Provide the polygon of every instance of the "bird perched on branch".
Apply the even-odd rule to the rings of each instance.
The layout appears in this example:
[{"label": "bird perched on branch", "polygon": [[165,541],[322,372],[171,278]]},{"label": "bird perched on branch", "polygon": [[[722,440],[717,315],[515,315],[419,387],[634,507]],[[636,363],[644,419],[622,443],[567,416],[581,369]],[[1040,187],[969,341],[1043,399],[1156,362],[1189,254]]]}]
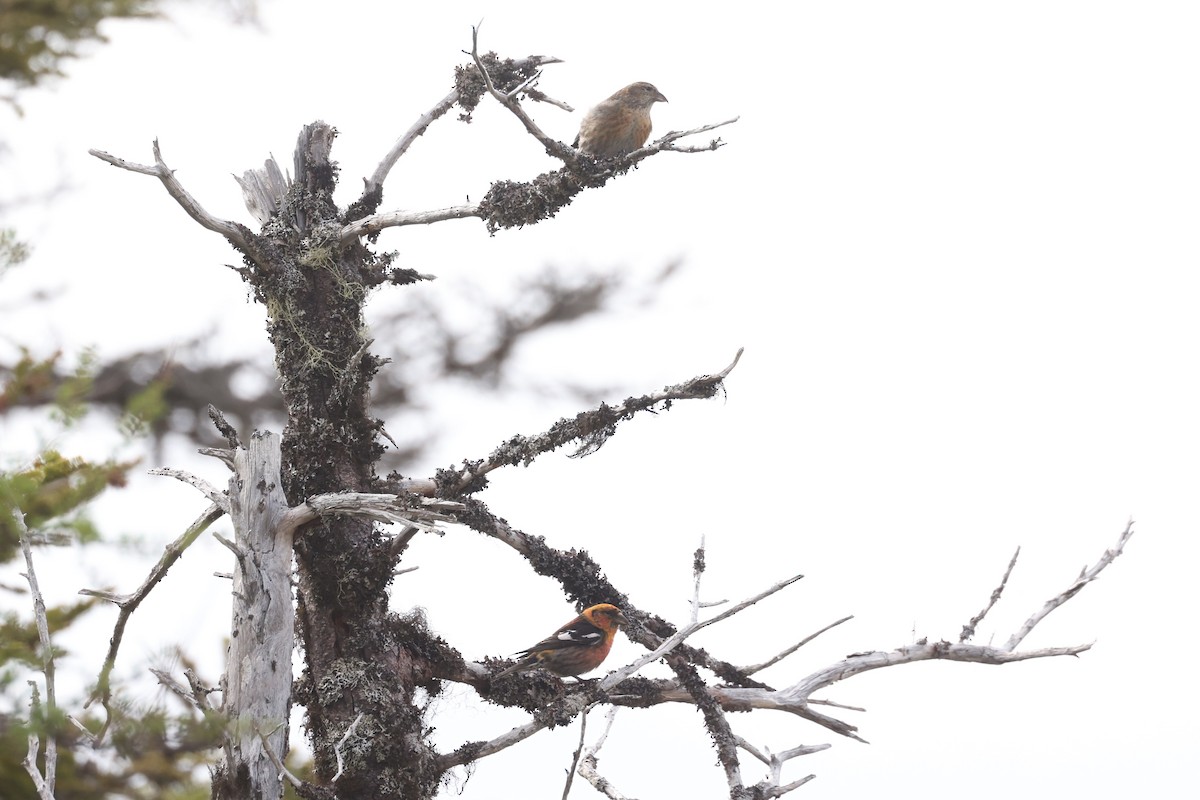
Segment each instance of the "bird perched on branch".
[{"label": "bird perched on branch", "polygon": [[652,84],[645,82],[637,82],[623,88],[588,111],[582,120],[578,135],[573,145],[584,152],[602,158],[624,155],[642,147],[648,138],[652,128],[650,113],[651,106],[656,102],[667,102],[667,98]]},{"label": "bird perched on branch", "polygon": [[587,608],[578,616],[541,641],[520,653],[517,663],[492,676],[494,680],[515,672],[541,667],[560,676],[576,676],[593,670],[603,662],[609,653],[617,630],[629,622],[620,609],[612,604],[602,603]]}]

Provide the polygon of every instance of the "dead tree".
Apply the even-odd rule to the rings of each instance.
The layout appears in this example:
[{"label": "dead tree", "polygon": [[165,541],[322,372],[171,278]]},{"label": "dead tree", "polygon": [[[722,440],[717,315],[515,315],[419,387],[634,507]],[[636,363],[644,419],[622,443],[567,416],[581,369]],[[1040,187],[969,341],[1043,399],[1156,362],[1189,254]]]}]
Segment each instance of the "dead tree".
[{"label": "dead tree", "polygon": [[[95,698],[104,705],[125,621],[189,543],[223,513],[234,520],[233,632],[220,706],[228,721],[223,761],[214,778],[214,798],[278,798],[285,778],[305,797],[428,798],[435,795],[449,770],[484,758],[547,727],[565,724],[596,702],[635,706],[681,701],[699,706],[724,768],[731,798],[779,796],[809,780],[782,780],[783,761],[828,745],[803,746],[770,755],[735,735],[725,711],[758,708],[782,710],[854,739],[856,727],[815,708],[814,692],[863,671],[927,658],[996,663],[1084,651],[1088,645],[1020,652],[1021,639],[1054,605],[1072,596],[1117,554],[1128,537],[1002,646],[924,641],[896,651],[855,654],[782,689],[757,681],[755,673],[796,650],[797,643],[766,664],[741,665],[687,645],[688,634],[794,583],[795,575],[711,620],[699,621],[703,548],[695,554],[697,593],[693,623],[681,630],[649,611],[634,607],[585,552],[555,550],[496,516],[479,498],[491,472],[566,446],[591,454],[638,412],[666,409],[676,400],[713,397],[733,367],[561,420],[537,436],[514,436],[488,455],[422,478],[375,474],[387,435],[367,404],[371,381],[384,366],[363,334],[363,300],[370,289],[386,284],[401,287],[430,277],[397,267],[371,246],[382,229],[476,217],[492,231],[539,223],[562,210],[579,193],[620,177],[641,161],[663,152],[716,151],[721,140],[691,146],[680,141],[728,124],[733,120],[668,134],[627,156],[597,160],[547,136],[526,112],[522,99],[554,102],[535,87],[541,67],[558,59],[541,56],[506,61],[473,48],[471,61],[456,70],[455,88],[419,118],[382,159],[357,200],[344,210],[331,201],[339,170],[331,157],[334,129],[320,121],[301,130],[289,178],[272,160],[238,180],[261,230],[210,216],[176,179],[154,142],[154,164],[140,165],[94,150],[93,155],[117,167],[155,177],[196,223],[225,237],[244,257],[240,273],[266,312],[287,419],[281,439],[261,432],[245,438],[213,412],[229,447],[206,451],[233,470],[227,491],[186,473],[163,471],[200,489],[212,504],[166,553],[142,587],[129,596],[102,595],[122,609]],[[569,687],[538,673],[492,681],[495,664],[468,662],[461,653],[470,642],[446,642],[431,632],[420,614],[399,615],[388,611],[388,587],[414,534],[452,522],[496,538],[527,559],[534,572],[554,578],[576,606],[615,602],[634,622],[628,636],[647,649],[647,656],[599,681]],[[415,139],[455,106],[466,116],[486,97],[504,106],[561,166],[531,179],[496,181],[478,203],[435,210],[380,212],[386,175]],[[423,695],[436,695],[447,682],[467,683],[494,703],[525,707],[533,719],[504,736],[441,753],[430,743]],[[284,771],[289,702],[304,706],[318,783],[299,782]],[[578,760],[577,771],[611,797],[619,794],[596,770],[595,746]],[[768,764],[769,778],[749,786],[741,775],[739,749]],[[662,658],[676,675],[667,682],[637,677],[640,664]],[[190,687],[174,688],[201,709],[213,690],[189,675]],[[290,672],[292,612],[305,667],[293,685]],[[294,596],[288,579],[294,555]]]}]

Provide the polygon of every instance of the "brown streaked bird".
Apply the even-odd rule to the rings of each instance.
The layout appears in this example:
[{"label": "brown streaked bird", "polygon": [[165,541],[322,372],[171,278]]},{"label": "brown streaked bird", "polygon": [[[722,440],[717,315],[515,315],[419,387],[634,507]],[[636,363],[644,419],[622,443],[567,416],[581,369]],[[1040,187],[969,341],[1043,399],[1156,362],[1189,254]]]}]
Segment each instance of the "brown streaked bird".
[{"label": "brown streaked bird", "polygon": [[578,135],[573,146],[596,157],[605,158],[625,155],[643,146],[648,138],[652,127],[650,115],[651,106],[656,102],[667,102],[667,98],[652,84],[645,82],[636,82],[621,89],[588,111],[581,123]]}]

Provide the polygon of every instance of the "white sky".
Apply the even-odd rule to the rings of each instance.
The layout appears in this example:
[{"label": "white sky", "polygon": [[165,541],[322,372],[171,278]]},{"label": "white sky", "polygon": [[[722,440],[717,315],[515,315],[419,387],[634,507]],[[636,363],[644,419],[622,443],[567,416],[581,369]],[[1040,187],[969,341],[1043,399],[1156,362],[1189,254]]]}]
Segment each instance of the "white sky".
[{"label": "white sky", "polygon": [[[725,398],[634,421],[591,459],[556,457],[498,475],[485,499],[499,515],[558,546],[587,548],[640,607],[683,621],[692,551],[703,533],[711,547],[705,595],[737,600],[797,571],[805,581],[698,641],[731,661],[756,662],[846,613],[857,617],[772,670],[767,679],[783,686],[852,651],[895,648],[916,638],[951,639],[986,600],[1018,544],[1023,554],[1005,599],[982,626],[978,641],[1001,640],[1112,543],[1131,515],[1138,531],[1124,558],[1029,637],[1029,647],[1098,642],[1083,657],[998,667],[925,663],[855,678],[823,695],[869,711],[849,713],[870,747],[777,714],[734,715],[734,729],[762,748],[833,742],[833,750],[790,763],[784,776],[819,775],[795,797],[1087,796],[1098,799],[1176,794],[1192,781],[1198,704],[1194,676],[1200,422],[1198,271],[1200,8],[1186,2],[873,2],[654,7],[616,3],[595,14],[573,4],[459,3],[415,12],[390,3],[262,2],[262,27],[233,27],[210,10],[171,10],[171,21],[110,25],[111,44],[71,66],[69,80],[23,95],[24,119],[3,113],[3,197],[33,194],[67,180],[69,193],[5,212],[37,252],[1,285],[0,342],[115,355],[212,331],[212,355],[268,354],[260,310],[226,267],[239,258],[220,238],[194,225],[152,179],[115,170],[85,155],[90,146],[146,163],[154,136],[184,185],[214,215],[250,222],[231,176],[274,154],[287,164],[300,125],[321,118],[335,125],[346,203],[395,138],[445,93],[480,17],[483,47],[508,56],[556,54],[540,86],[580,110],[530,109],[546,130],[569,142],[584,109],[632,80],[652,80],[671,100],[653,109],[657,133],[741,116],[718,153],[658,156],[604,190],[586,193],[551,222],[490,237],[475,220],[385,232],[380,244],[438,282],[377,294],[376,309],[402,291],[508,297],[519,278],[542,269],[622,266],[642,277],[681,256],[687,268],[652,309],[638,307],[530,342],[517,366],[523,384],[546,384],[561,376],[619,385],[618,399],[721,368],[745,345]],[[467,531],[416,542],[393,592],[395,608],[425,607],[433,626],[469,658],[507,653],[533,642],[573,614],[549,581],[530,579],[521,559]],[[511,117],[486,102],[470,127],[444,117],[415,145],[386,184],[384,208],[429,209],[480,199],[493,179],[526,179],[554,165]],[[600,767],[627,795],[720,798],[727,793],[696,713],[683,708],[620,712]],[[205,505],[184,485],[146,479],[98,504],[105,530],[148,537],[143,557],[98,549],[44,556],[43,586],[59,601],[86,584],[134,588],[155,556]],[[229,605],[212,571],[229,569],[222,548],[206,540],[184,559],[133,623],[121,670],[135,676],[161,648],[180,642],[217,676]],[[541,431],[573,403],[448,391],[442,438],[425,468],[485,454],[507,435]],[[477,765],[467,797],[556,796],[578,732],[574,726]],[[499,734],[524,716],[477,705],[470,691],[450,691],[434,723],[444,746]],[[113,617],[106,609],[63,670],[94,675]],[[174,445],[167,460],[221,482],[222,470]],[[6,457],[34,442],[27,427],[0,427]],[[73,450],[104,457],[114,443],[96,436],[69,441]],[[49,304],[12,305],[46,288],[62,292]],[[490,599],[486,621],[463,587]],[[636,650],[622,639],[612,658],[629,661]],[[165,271],[178,291],[155,295]]]}]

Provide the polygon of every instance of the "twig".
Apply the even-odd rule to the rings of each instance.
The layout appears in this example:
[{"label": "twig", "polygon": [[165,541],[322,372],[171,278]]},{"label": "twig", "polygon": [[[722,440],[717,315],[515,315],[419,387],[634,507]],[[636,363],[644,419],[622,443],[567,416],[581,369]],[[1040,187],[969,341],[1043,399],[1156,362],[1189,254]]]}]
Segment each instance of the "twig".
[{"label": "twig", "polygon": [[204,447],[196,449],[199,454],[213,457],[219,460],[232,470],[234,461],[234,450],[226,448],[212,448]]},{"label": "twig", "polygon": [[85,704],[86,709],[98,698],[106,712],[105,722],[97,736],[98,741],[102,741],[112,721],[110,678],[129,618],[154,587],[163,579],[172,565],[181,557],[183,553],[208,527],[226,512],[215,504],[210,506],[176,540],[166,546],[164,552],[141,586],[130,595],[120,596],[107,592],[85,589],[80,594],[99,597],[117,605],[119,609],[108,651],[99,676],[96,688]]},{"label": "twig", "polygon": [[574,441],[583,442],[573,456],[589,455],[599,449],[615,431],[617,423],[630,419],[639,411],[652,411],[660,404],[668,406],[673,400],[711,398],[721,388],[724,380],[737,365],[744,349],[739,348],[732,362],[718,373],[700,376],[657,392],[626,400],[615,406],[603,404],[591,411],[581,413],[572,419],[562,418],[545,432],[532,437],[515,436],[498,447],[482,462],[464,467],[454,476],[444,473],[438,476],[437,483],[444,486],[451,480],[455,482],[447,488],[450,495],[465,491],[482,477],[503,466],[521,464],[528,467],[537,457]]},{"label": "twig", "polygon": [[649,653],[645,654],[621,669],[615,671],[600,681],[599,688],[604,691],[633,675],[644,666],[671,652],[687,638],[702,629],[730,617],[802,579],[804,575],[796,575],[779,582],[765,590],[704,621],[697,621],[678,631]]},{"label": "twig", "polygon": [[832,745],[826,744],[796,747],[773,755],[768,749],[764,754],[740,736],[736,738],[738,746],[766,765],[770,770],[768,777],[755,786],[756,797],[778,797],[816,778],[812,774],[786,785],[780,785],[782,767],[785,762],[793,758],[829,749]]},{"label": "twig", "polygon": [[[507,93],[500,92],[496,87],[488,71],[479,56],[478,49],[478,38],[479,26],[472,26],[472,45],[471,56],[483,78],[489,94],[521,121],[527,131],[546,147],[547,151],[562,158],[569,158],[573,154],[572,150],[543,132],[521,107],[515,97],[530,85],[541,73],[536,74]],[[547,59],[542,64],[557,63],[560,59]]]},{"label": "twig", "polygon": [[1020,553],[1020,547],[1018,547],[1011,559],[999,585],[994,589],[986,606],[964,626],[960,634],[959,643],[968,642],[975,634],[978,625],[986,616],[999,600],[1014,569]]},{"label": "twig", "polygon": [[338,235],[340,241],[344,243],[356,237],[375,233],[389,227],[398,227],[412,225],[426,225],[453,219],[459,219],[483,216],[479,204],[472,204],[425,211],[394,211],[366,216],[343,227]]},{"label": "twig", "polygon": [[[1078,655],[1090,649],[1092,644],[1085,644],[1016,652],[1015,647],[1048,613],[1075,595],[1120,554],[1132,534],[1132,520],[1113,547],[1108,550],[1092,568],[1084,571],[1072,586],[1049,601],[1002,647],[983,646],[969,643],[934,642],[922,641],[888,652],[877,651],[853,654],[810,675],[782,691],[763,688],[711,687],[708,693],[727,710],[773,709],[796,714],[841,735],[863,741],[856,733],[856,726],[814,711],[809,704],[818,702],[809,699],[813,693],[852,676],[876,669],[927,660],[955,661],[996,665],[1035,659]],[[683,687],[666,687],[652,702],[695,702],[695,698]],[[614,704],[647,704],[647,697],[630,698],[612,697]]]},{"label": "twig", "polygon": [[150,668],[150,671],[166,689],[181,698],[184,702],[203,713],[212,710],[207,697],[208,693],[215,690],[203,686],[192,668],[186,669],[184,673],[189,685],[186,687],[178,681],[166,670],[157,668]]},{"label": "twig", "polygon": [[210,403],[207,410],[208,416],[231,450],[240,447],[240,441],[236,430],[225,418],[223,412]]},{"label": "twig", "polygon": [[[40,741],[38,735],[32,728],[27,739],[27,752],[22,764],[32,780],[41,800],[55,800],[53,792],[53,772],[47,770],[46,778],[37,768],[37,758],[40,746]],[[31,692],[30,717],[31,721],[42,715],[39,692],[36,682],[29,681]],[[48,736],[47,751],[47,760],[49,760],[49,742],[53,741],[53,737]]]},{"label": "twig", "polygon": [[[267,736],[260,731],[256,731],[265,751],[272,763],[279,772],[280,777],[287,780],[295,789],[299,790],[304,787],[304,782],[289,771],[269,743]],[[340,759],[339,757],[339,774],[340,772]]]},{"label": "twig", "polygon": [[606,725],[601,735],[593,746],[589,750],[577,767],[578,773],[587,780],[597,790],[612,800],[625,800],[625,796],[618,791],[611,783],[598,772],[598,753],[605,743],[614,721],[617,709],[613,706],[606,714]]},{"label": "twig", "polygon": [[[26,565],[25,577],[30,587],[35,623],[38,632],[42,671],[46,680],[45,748],[44,781],[40,781],[36,772],[37,734],[30,732],[31,758],[27,758],[26,768],[34,779],[40,795],[53,799],[56,779],[57,761],[57,713],[54,654],[48,625],[47,612],[35,572],[29,531],[26,527],[24,513],[15,501],[11,506],[10,514],[15,524]],[[36,711],[38,704],[37,685],[31,681],[32,691],[32,709]],[[35,718],[31,712],[31,723]]]},{"label": "twig", "polygon": [[849,615],[829,624],[804,638],[794,645],[786,649],[770,659],[759,664],[742,668],[742,672],[748,675],[754,674],[776,664],[825,632],[854,618],[853,615]]},{"label": "twig", "polygon": [[[437,761],[438,768],[442,771],[476,761],[499,752],[521,742],[550,725],[550,719],[536,719],[528,723],[513,728],[507,732],[486,742],[472,742],[462,745],[454,751],[441,755]],[[570,697],[558,710],[567,716],[578,713],[589,704],[585,692]]]},{"label": "twig", "polygon": [[700,590],[702,578],[705,568],[705,537],[702,532],[699,545],[693,556],[693,595],[691,601],[691,624],[695,625],[699,620],[699,613],[703,605],[700,599]]},{"label": "twig", "polygon": [[207,696],[218,689],[206,686],[201,681],[193,668],[188,667],[184,671],[184,675],[188,683],[197,708],[203,711],[211,709]]},{"label": "twig", "polygon": [[154,139],[153,145],[154,165],[148,166],[129,162],[96,149],[90,149],[89,154],[105,162],[124,170],[156,177],[162,182],[168,193],[185,211],[191,217],[202,226],[223,236],[233,245],[254,259],[257,250],[253,242],[253,237],[248,229],[237,223],[213,217],[187,192],[174,176],[174,172],[163,162],[158,140]]},{"label": "twig", "polygon": [[[691,624],[671,637],[650,654],[663,653],[667,664],[676,675],[680,685],[691,697],[704,718],[704,724],[712,739],[727,780],[731,798],[741,797],[744,788],[734,735],[722,708],[712,697],[694,665],[671,651],[689,635],[707,624],[727,617],[740,610],[737,606],[703,624],[699,622],[701,581],[705,568],[705,555],[704,538],[702,534],[700,545],[693,555],[693,596],[691,602]],[[803,576],[798,576],[782,584],[787,585]],[[742,603],[741,608],[747,607],[750,603]],[[777,584],[776,592],[783,586]]]},{"label": "twig", "polygon": [[[391,170],[417,139],[424,134],[431,124],[450,110],[461,98],[456,88],[440,100],[429,110],[419,116],[410,128],[396,141],[369,178],[364,180],[364,191],[363,200],[381,188]],[[561,62],[558,58],[543,56],[531,56],[516,61],[516,69],[523,70]],[[547,97],[542,92],[530,93],[534,99],[553,104],[568,111],[572,110],[568,105]],[[485,73],[485,81],[490,79]]]},{"label": "twig", "polygon": [[428,111],[421,115],[407,131],[396,141],[369,178],[364,180],[364,198],[381,188],[391,170],[409,148],[428,128],[432,123],[450,110],[459,99],[459,91],[453,90]]},{"label": "twig", "polygon": [[671,131],[642,149],[647,151],[651,154],[655,152],[666,151],[691,153],[713,151],[725,145],[719,138],[704,146],[678,146],[673,143],[682,138],[695,135],[739,122],[739,116],[721,122],[704,125],[684,131]]},{"label": "twig", "polygon": [[[569,113],[573,113],[576,109],[567,102],[556,99],[547,95],[542,90],[530,88],[526,90],[527,96],[531,101],[547,103],[554,106]],[[543,62],[547,64],[552,62]]]},{"label": "twig", "polygon": [[[415,526],[406,526],[390,542],[388,550],[392,557],[398,557],[407,549],[408,545],[412,539],[421,529]],[[399,570],[392,574],[400,574]]]},{"label": "twig", "polygon": [[82,738],[92,747],[96,747],[98,744],[96,737],[86,726],[75,717],[67,714],[67,718],[78,731]]},{"label": "twig", "polygon": [[360,712],[347,728],[343,735],[335,746],[335,752],[337,767],[336,772],[332,778],[330,783],[334,783],[342,776],[344,769],[343,748],[348,742],[360,722],[363,718],[364,714]]},{"label": "twig", "polygon": [[566,771],[566,778],[564,788],[562,795],[562,800],[567,800],[571,787],[576,769],[583,750],[586,732],[587,715],[592,706],[588,706],[580,715],[580,733],[578,745],[572,756],[571,764]]},{"label": "twig", "polygon": [[168,468],[158,468],[147,471],[150,475],[171,477],[188,484],[202,493],[214,504],[218,506],[227,514],[230,510],[228,494],[217,489],[202,478],[186,471]]},{"label": "twig", "polygon": [[1076,580],[1065,590],[1048,601],[1024,623],[1020,630],[1013,634],[1002,649],[1010,652],[1014,650],[1041,620],[1076,594],[1089,583],[1096,579],[1102,571],[1120,555],[1133,534],[1133,520],[1130,519],[1114,547],[1105,551],[1099,560],[1089,569],[1084,569]]},{"label": "twig", "polygon": [[179,682],[166,670],[158,668],[149,668],[150,673],[154,675],[162,686],[180,698],[189,705],[198,708],[195,700],[190,691]]},{"label": "twig", "polygon": [[807,702],[811,705],[819,705],[846,710],[861,712],[865,712],[867,708],[832,701],[825,699],[818,699],[810,697]]},{"label": "twig", "polygon": [[213,537],[220,544],[232,552],[239,563],[243,561],[245,557],[245,551],[237,544],[233,541],[219,534],[214,532]]},{"label": "twig", "polygon": [[[767,709],[788,712],[809,720],[838,734],[860,741],[865,741],[855,734],[856,726],[815,711],[810,707],[810,695],[837,682],[871,670],[927,660],[955,661],[997,665],[1033,659],[1077,655],[1090,649],[1090,644],[1011,653],[996,647],[945,642],[932,643],[923,641],[887,652],[879,651],[855,654],[825,667],[787,688],[778,690],[760,688],[710,687],[709,694],[727,710],[740,711]],[[653,698],[652,704],[660,702],[694,702],[688,692],[681,687],[667,687]],[[647,697],[634,698],[612,697],[613,702],[622,705],[646,705]],[[824,703],[829,706],[842,707],[838,704]]]}]

